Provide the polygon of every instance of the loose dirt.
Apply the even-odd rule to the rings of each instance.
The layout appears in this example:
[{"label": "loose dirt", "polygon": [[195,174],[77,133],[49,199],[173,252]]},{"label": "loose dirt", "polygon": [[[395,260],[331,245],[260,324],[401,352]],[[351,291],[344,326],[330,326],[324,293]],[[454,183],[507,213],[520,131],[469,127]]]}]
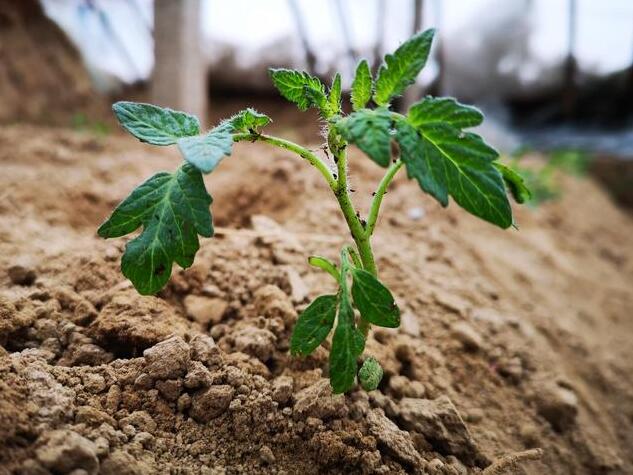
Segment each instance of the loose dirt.
[{"label": "loose dirt", "polygon": [[[563,198],[535,210],[517,209],[518,230],[503,231],[472,218],[453,204],[445,211],[401,175],[390,189],[374,241],[381,278],[393,289],[404,312],[401,329],[372,331],[366,350],[380,360],[386,373],[378,391],[332,395],[327,381],[327,351],[322,347],[306,360],[288,356],[288,339],[296,318],[312,297],[332,290],[331,278],[308,267],[305,256],[314,253],[335,259],[349,235],[319,175],[302,162],[258,144],[241,144],[207,181],[218,235],[204,241],[192,269],[175,271],[169,286],[156,297],[139,297],[117,269],[125,240],[102,241],[94,232],[116,203],[153,172],[174,169],[180,161],[174,150],[151,148],[126,137],[97,138],[86,133],[14,125],[0,130],[0,447],[0,473],[44,474],[267,473],[571,474],[633,474],[633,332],[633,250],[630,244],[633,224],[592,181],[565,179]],[[380,171],[366,159],[353,154],[352,184],[363,214]]]},{"label": "loose dirt", "polygon": [[0,123],[12,123],[23,120],[49,124],[68,124],[81,118],[72,112],[83,109],[84,114],[104,116],[108,109],[106,101],[95,93],[90,77],[83,64],[79,54],[60,27],[46,17],[38,0],[0,0],[0,97],[3,105],[0,109]]}]

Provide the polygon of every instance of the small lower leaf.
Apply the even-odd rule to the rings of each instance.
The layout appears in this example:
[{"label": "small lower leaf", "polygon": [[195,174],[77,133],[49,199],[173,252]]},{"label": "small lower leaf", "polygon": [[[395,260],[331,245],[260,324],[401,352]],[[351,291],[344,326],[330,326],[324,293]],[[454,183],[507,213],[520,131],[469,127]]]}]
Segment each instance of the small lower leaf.
[{"label": "small lower leaf", "polygon": [[355,268],[351,271],[353,276],[352,293],[354,303],[363,318],[371,323],[381,327],[396,328],[400,325],[400,312],[390,291],[375,277],[370,273],[362,269]]},{"label": "small lower leaf", "polygon": [[355,327],[354,320],[354,312],[348,298],[342,298],[339,305],[338,322],[332,341],[332,346],[330,352],[330,383],[335,394],[343,393],[351,389],[354,384],[357,368],[357,360],[364,350],[365,339],[361,332]]},{"label": "small lower leaf", "polygon": [[377,389],[383,376],[383,370],[379,362],[375,358],[370,356],[363,363],[358,373],[358,378],[360,383],[364,390],[371,391]]},{"label": "small lower leaf", "polygon": [[349,297],[347,281],[347,276],[350,266],[346,248],[341,253],[340,285],[338,307],[338,322],[332,341],[332,346],[330,352],[330,383],[334,393],[343,393],[351,389],[354,384],[357,370],[357,360],[364,350],[365,342],[365,336],[356,328],[354,311]]},{"label": "small lower leaf", "polygon": [[337,295],[323,295],[318,297],[301,313],[293,331],[290,342],[290,348],[291,354],[305,356],[311,354],[322,342],[327,337],[333,326],[336,315]]}]

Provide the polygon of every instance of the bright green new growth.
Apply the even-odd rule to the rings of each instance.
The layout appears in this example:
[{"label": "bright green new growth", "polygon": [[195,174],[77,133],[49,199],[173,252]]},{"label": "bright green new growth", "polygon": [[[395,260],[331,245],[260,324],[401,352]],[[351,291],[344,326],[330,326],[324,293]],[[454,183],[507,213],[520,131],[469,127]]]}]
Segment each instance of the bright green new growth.
[{"label": "bright green new growth", "polygon": [[[158,173],[132,192],[99,229],[99,235],[106,238],[125,236],[142,227],[142,232],[128,243],[122,259],[122,270],[141,294],[155,294],[167,283],[174,262],[184,268],[191,266],[199,246],[198,236],[213,236],[212,218],[209,209],[212,199],[206,190],[201,174],[213,171],[223,158],[231,154],[233,143],[243,141],[261,141],[293,152],[316,168],[321,173],[339,205],[354,242],[341,250],[339,266],[323,257],[311,256],[308,263],[330,274],[338,287],[336,294],[318,296],[300,315],[290,340],[290,353],[299,356],[308,356],[332,334],[329,373],[333,392],[342,393],[352,389],[357,376],[362,387],[369,391],[377,388],[382,377],[382,367],[373,357],[366,357],[359,372],[358,365],[371,324],[393,329],[400,325],[400,311],[391,292],[379,279],[371,242],[383,198],[391,182],[401,168],[444,207],[448,205],[450,196],[467,211],[502,228],[513,225],[512,211],[507,197],[506,186],[518,202],[526,201],[530,194],[519,174],[497,162],[498,154],[477,135],[463,130],[480,124],[484,118],[480,111],[449,98],[425,98],[411,107],[406,116],[390,110],[390,101],[414,81],[428,59],[434,31],[429,30],[412,37],[386,58],[374,80],[365,59],[358,64],[351,90],[352,114],[343,113],[341,76],[337,73],[328,89],[319,79],[304,72],[285,69],[270,69],[271,80],[283,96],[301,109],[316,108],[326,124],[326,148],[334,158],[334,163],[329,163],[308,149],[292,142],[261,133],[260,129],[271,123],[269,117],[249,108],[224,121],[208,132],[201,134],[199,120],[188,114],[147,104],[120,102],[113,106],[114,112],[124,128],[141,141],[156,145],[177,145],[185,161],[174,173]],[[361,219],[349,195],[346,147],[352,143],[386,171],[376,190],[366,220]]]},{"label": "bright green new growth", "polygon": [[383,375],[383,370],[378,361],[374,357],[370,356],[363,363],[358,373],[358,378],[362,388],[368,391],[372,391],[378,388],[378,387]]}]

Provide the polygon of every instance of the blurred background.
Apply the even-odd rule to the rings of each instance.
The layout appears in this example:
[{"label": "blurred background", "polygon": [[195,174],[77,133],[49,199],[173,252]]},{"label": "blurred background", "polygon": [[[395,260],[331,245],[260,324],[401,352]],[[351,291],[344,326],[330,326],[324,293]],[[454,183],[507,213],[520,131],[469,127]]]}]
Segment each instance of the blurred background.
[{"label": "blurred background", "polygon": [[200,115],[209,125],[250,103],[268,112],[275,108],[277,116],[309,134],[316,133],[312,116],[300,115],[281,101],[266,75],[268,66],[303,68],[329,82],[334,70],[342,71],[344,86],[349,86],[357,60],[367,58],[375,70],[384,56],[417,30],[433,27],[438,30],[431,59],[417,83],[396,105],[403,108],[426,95],[450,95],[479,106],[489,116],[481,133],[521,168],[523,158],[538,150],[548,158],[545,169],[524,168],[537,191],[537,201],[557,195],[550,177],[552,167],[576,173],[590,172],[601,179],[619,202],[633,207],[633,0],[389,0],[235,0],[229,1],[209,0],[0,0],[0,122],[32,122],[85,128],[104,134],[116,132],[108,104],[119,98],[149,101]]}]

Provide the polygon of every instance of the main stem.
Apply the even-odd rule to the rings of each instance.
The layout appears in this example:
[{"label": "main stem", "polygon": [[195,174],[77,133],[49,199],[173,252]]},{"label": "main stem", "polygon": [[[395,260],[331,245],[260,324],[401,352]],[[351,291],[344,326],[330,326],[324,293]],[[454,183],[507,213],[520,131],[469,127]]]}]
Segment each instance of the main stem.
[{"label": "main stem", "polygon": [[345,149],[335,154],[338,171],[338,186],[335,195],[347,223],[361,259],[364,269],[376,276],[377,270],[370,242],[370,235],[367,233],[364,225],[357,213],[351,200],[349,193],[347,179],[347,158]]},{"label": "main stem", "polygon": [[[326,163],[308,149],[287,140],[259,133],[243,133],[232,136],[235,142],[247,140],[252,141],[261,141],[294,152],[314,166],[323,176],[336,197],[358,251],[363,268],[377,277],[377,269],[370,240],[374,230],[383,196],[394,177],[403,164],[400,160],[395,161],[388,169],[374,194],[368,217],[367,223],[362,222],[354,207],[348,190],[347,157],[344,147],[337,151],[332,150],[337,166],[337,175],[334,175]],[[370,323],[361,317],[359,324],[359,330],[366,336],[370,328]]]}]

